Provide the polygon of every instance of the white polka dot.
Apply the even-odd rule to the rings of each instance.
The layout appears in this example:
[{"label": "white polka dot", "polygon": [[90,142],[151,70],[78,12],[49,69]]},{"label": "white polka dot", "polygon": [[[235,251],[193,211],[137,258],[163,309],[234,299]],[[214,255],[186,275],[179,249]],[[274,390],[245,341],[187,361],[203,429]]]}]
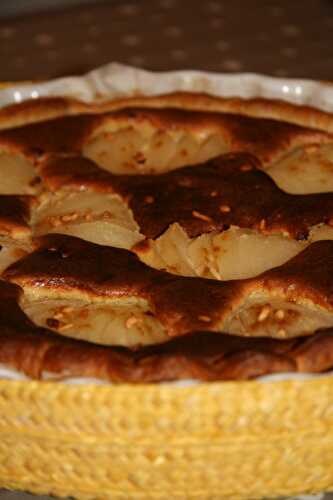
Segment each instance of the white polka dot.
[{"label": "white polka dot", "polygon": [[224,51],[222,52],[229,50],[230,46],[230,43],[224,40],[221,40],[216,43],[216,48],[220,51]]},{"label": "white polka dot", "polygon": [[230,71],[239,71],[242,69],[242,65],[240,61],[232,59],[227,59],[222,62],[222,66],[225,70]]},{"label": "white polka dot", "polygon": [[281,54],[289,58],[293,58],[296,57],[298,52],[296,48],[294,47],[285,47],[281,49]]},{"label": "white polka dot", "polygon": [[132,47],[133,47],[139,44],[140,43],[140,39],[137,35],[131,34],[124,36],[121,40],[121,42],[125,45]]},{"label": "white polka dot", "polygon": [[187,56],[186,52],[184,50],[180,49],[176,49],[172,51],[171,52],[171,57],[176,60],[185,60]]},{"label": "white polka dot", "polygon": [[223,23],[223,19],[219,17],[214,17],[216,18],[211,19],[210,24],[213,29],[218,29],[222,27]]},{"label": "white polka dot", "polygon": [[125,5],[120,5],[117,10],[120,14],[130,16],[137,14],[139,10],[138,6],[134,4],[123,4]]},{"label": "white polka dot", "polygon": [[298,26],[290,24],[286,25],[283,25],[281,28],[282,33],[287,36],[290,37],[294,37],[299,35],[300,33],[300,29]]},{"label": "white polka dot", "polygon": [[37,44],[37,45],[45,47],[50,46],[54,43],[54,39],[52,35],[45,33],[39,33],[41,34],[37,34],[34,39]]},{"label": "white polka dot", "polygon": [[144,57],[139,55],[134,55],[136,56],[131,56],[129,59],[129,63],[133,65],[138,67],[143,66],[144,62],[145,62],[145,58]]},{"label": "white polka dot", "polygon": [[216,1],[211,1],[207,3],[207,8],[210,12],[215,13],[217,13],[221,11],[222,10],[222,6],[220,2]]},{"label": "white polka dot", "polygon": [[1,38],[5,38],[7,39],[13,37],[15,34],[15,29],[11,27],[4,27],[0,28],[0,36]]},{"label": "white polka dot", "polygon": [[180,27],[176,26],[168,26],[164,29],[164,33],[168,36],[173,37],[171,38],[176,38],[182,35],[182,30]]}]

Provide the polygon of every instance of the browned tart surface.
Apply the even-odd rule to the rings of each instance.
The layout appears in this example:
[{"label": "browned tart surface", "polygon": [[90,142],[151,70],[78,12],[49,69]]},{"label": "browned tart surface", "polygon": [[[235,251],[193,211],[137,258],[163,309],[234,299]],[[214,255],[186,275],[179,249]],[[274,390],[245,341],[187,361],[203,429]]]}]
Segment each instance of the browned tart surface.
[{"label": "browned tart surface", "polygon": [[[186,96],[178,95],[158,102],[146,100],[149,107],[116,110],[92,108],[69,101],[40,101],[7,109],[0,114],[1,128],[8,113],[15,118],[0,133],[0,174],[4,181],[0,193],[0,326],[0,363],[38,379],[90,376],[113,382],[157,382],[187,379],[212,380],[241,380],[278,372],[323,372],[333,367],[333,143],[331,115],[309,111],[307,122],[305,110],[271,103],[271,117],[261,102],[247,104],[235,101],[215,103],[219,112],[191,110]],[[182,102],[185,109],[166,109],[168,101],[178,108]],[[198,96],[198,108],[210,101]],[[291,122],[277,120],[278,111]]]},{"label": "browned tart surface", "polygon": [[222,334],[218,335],[207,332],[197,332],[156,346],[148,347],[135,351],[118,347],[104,347],[85,342],[60,337],[47,330],[36,327],[22,312],[17,303],[19,291],[17,287],[0,282],[0,346],[0,363],[23,373],[30,377],[40,379],[60,379],[81,376],[115,382],[126,382],[141,383],[193,379],[206,381],[229,380],[243,380],[283,371],[294,372],[320,372],[329,369],[333,362],[333,332],[329,329],[318,332],[310,337],[286,340],[254,338],[243,338]]},{"label": "browned tart surface", "polygon": [[135,219],[145,237],[155,239],[166,231],[170,225],[177,223],[182,226],[191,238],[207,233],[226,230],[232,226],[257,230],[266,233],[284,233],[298,240],[307,239],[310,228],[318,224],[333,223],[333,193],[308,194],[295,196],[287,193],[278,188],[272,179],[258,168],[259,163],[256,158],[248,154],[239,153],[220,156],[203,164],[181,168],[159,175],[117,175],[101,170],[90,160],[80,157],[52,157],[43,164],[41,174],[46,186],[54,192],[62,188],[77,191],[91,189],[101,194],[109,192],[119,194],[132,211]]}]

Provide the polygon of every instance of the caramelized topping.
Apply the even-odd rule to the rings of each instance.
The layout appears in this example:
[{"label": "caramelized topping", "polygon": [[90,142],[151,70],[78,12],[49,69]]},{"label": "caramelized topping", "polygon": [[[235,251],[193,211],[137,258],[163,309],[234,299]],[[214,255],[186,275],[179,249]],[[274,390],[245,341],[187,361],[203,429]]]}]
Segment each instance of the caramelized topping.
[{"label": "caramelized topping", "polygon": [[[50,297],[64,299],[75,291],[75,297],[91,302],[103,299],[106,306],[125,298],[133,301],[146,300],[150,312],[160,323],[169,336],[177,336],[202,329],[203,323],[208,330],[220,332],[227,328],[229,333],[241,335],[268,335],[282,337],[299,336],[311,331],[310,323],[305,326],[301,316],[312,315],[316,325],[331,325],[333,309],[333,241],[320,241],[313,244],[284,265],[266,272],[255,278],[227,282],[177,276],[153,269],[140,262],[134,254],[125,250],[97,245],[72,237],[56,235],[50,235],[40,239],[40,248],[9,267],[4,274],[4,278],[23,287],[26,293],[33,289],[33,301],[40,293],[44,298],[50,289]],[[278,297],[285,311],[272,305]],[[298,305],[304,308],[300,311],[292,308]],[[252,311],[256,312],[252,320]]]},{"label": "caramelized topping", "polygon": [[[145,266],[131,252],[87,243],[80,239],[56,235],[41,238],[39,249],[8,268],[5,278],[22,286],[26,295],[31,289],[36,296],[45,291],[64,297],[73,289],[91,301],[128,298],[149,303],[147,315],[157,318],[169,336],[186,336],[159,346],[141,349],[134,353],[126,349],[104,348],[73,340],[65,340],[33,325],[16,305],[21,298],[17,287],[0,282],[0,362],[21,370],[33,377],[40,378],[44,370],[60,377],[64,374],[94,376],[114,381],[153,381],[195,378],[204,380],[245,379],[280,371],[325,370],[333,366],[333,336],[330,330],[296,340],[248,339],[215,333],[230,329],[229,333],[252,336],[263,334],[285,339],[292,335],[302,335],[302,314],[297,306],[329,323],[333,314],[333,242],[317,242],[284,265],[247,280],[228,282],[174,276]],[[283,192],[262,170],[297,148],[303,148],[305,155],[312,155],[324,144],[333,142],[329,134],[272,120],[219,113],[202,113],[173,110],[149,110],[135,109],[100,115],[84,115],[55,119],[0,132],[0,145],[5,152],[18,151],[36,163],[36,175],[29,180],[30,187],[42,185],[40,189],[95,190],[101,193],[116,193],[129,206],[141,231],[147,238],[156,239],[177,222],[191,238],[210,232],[222,232],[231,227],[254,229],[263,233],[281,233],[297,240],[306,240],[312,227],[322,224],[333,224],[333,194],[304,195],[294,196]],[[166,136],[172,131],[183,130],[193,142],[213,137],[222,151],[231,153],[195,166],[190,166],[160,175],[114,175],[100,169],[89,160],[73,155],[82,153],[86,144],[101,133],[107,142],[113,139],[112,125],[117,130],[117,123],[137,127],[144,122]],[[31,210],[35,201],[32,197],[0,195],[0,235],[30,236]],[[48,327],[60,333],[76,328],[74,306],[61,306],[45,319]],[[81,218],[88,222],[94,219],[93,207],[82,215],[76,212],[54,216],[50,221],[54,228]],[[134,151],[132,160],[140,167],[137,171],[144,174],[151,158],[141,151]],[[143,320],[132,311],[124,322],[129,331]],[[191,163],[188,144],[179,151],[185,162]],[[113,214],[104,210],[101,218],[108,219]],[[158,164],[149,171],[159,172]],[[273,303],[278,296],[280,303]]]},{"label": "caramelized topping", "polygon": [[[184,228],[190,238],[212,231],[223,231],[231,226],[254,229],[267,233],[282,233],[298,240],[307,239],[310,229],[316,225],[329,222],[333,217],[333,193],[305,195],[290,195],[279,189],[267,174],[258,169],[259,163],[254,157],[244,154],[224,155],[201,165],[183,168],[160,175],[131,176],[125,175],[114,175],[101,170],[89,160],[76,157],[52,158],[43,165],[42,176],[47,186],[54,191],[60,188],[80,190],[91,189],[101,192],[112,192],[121,195],[131,209],[142,234],[149,238],[156,238],[165,232],[170,225],[177,222]],[[252,167],[244,171],[244,164]],[[149,203],[152,197],[153,192],[153,203]]]},{"label": "caramelized topping", "polygon": [[175,339],[161,345],[146,347],[133,351],[118,347],[103,347],[81,341],[63,338],[34,326],[21,311],[17,304],[20,293],[18,287],[0,281],[0,363],[36,379],[41,379],[47,373],[58,379],[69,377],[93,377],[115,382],[130,382],[135,383],[168,381],[185,379],[210,380],[236,380],[249,379],[268,374],[288,371],[311,372],[325,371],[333,367],[333,335],[332,330],[319,331],[310,337],[288,340],[239,338],[227,335],[204,332],[193,333],[181,338]]},{"label": "caramelized topping", "polygon": [[207,381],[252,379],[260,376],[282,372],[318,372],[330,370],[333,365],[333,330],[320,331],[309,337],[290,340],[240,338],[227,335],[204,332],[197,332],[168,342],[161,345],[146,347],[136,351],[118,347],[104,347],[81,341],[64,338],[36,327],[23,315],[16,303],[18,292],[14,289],[4,290],[0,283],[0,363],[36,379],[42,379],[52,376],[54,380],[72,377],[91,377],[116,383],[129,382],[134,383],[161,382],[186,379],[193,379]]},{"label": "caramelized topping", "polygon": [[[45,153],[66,152],[74,153],[80,151],[96,129],[105,125],[107,132],[108,126],[112,125],[116,131],[121,126],[140,128],[145,122],[156,131],[160,130],[164,132],[181,130],[198,137],[205,135],[213,134],[220,138],[221,145],[225,145],[221,152],[226,151],[232,152],[247,151],[257,156],[265,163],[270,162],[278,158],[287,151],[294,147],[305,144],[314,144],[331,141],[329,134],[315,130],[305,128],[285,122],[264,118],[257,118],[228,113],[222,113],[187,111],[174,109],[141,109],[137,108],[102,114],[83,114],[76,116],[70,116],[22,126],[13,129],[0,131],[0,145],[21,151],[37,160]],[[147,160],[142,151],[136,151],[133,160],[137,165],[143,166]],[[241,169],[252,169],[245,160]]]}]

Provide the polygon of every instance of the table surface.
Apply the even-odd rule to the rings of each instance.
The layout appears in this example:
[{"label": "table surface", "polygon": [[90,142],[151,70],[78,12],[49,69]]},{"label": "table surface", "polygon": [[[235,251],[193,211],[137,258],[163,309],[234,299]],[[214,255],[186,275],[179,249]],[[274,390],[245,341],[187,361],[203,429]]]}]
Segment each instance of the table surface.
[{"label": "table surface", "polygon": [[[86,0],[82,5],[45,12],[24,14],[3,18],[4,10],[0,19],[0,80],[6,81],[50,78],[73,73],[79,74],[111,61],[116,61],[153,70],[170,70],[186,68],[230,72],[258,72],[284,77],[300,77],[333,80],[333,52],[331,43],[333,36],[333,0],[231,0],[113,0],[101,2],[90,2]],[[17,500],[33,500],[35,496],[1,490],[0,499]],[[324,500],[333,500],[333,494],[326,494]],[[40,500],[52,497],[42,496]]]},{"label": "table surface", "polygon": [[[56,0],[44,0],[44,7],[50,2],[53,6],[46,12],[0,18],[0,80],[10,80],[48,78],[71,73],[81,73],[112,60],[155,70],[190,68],[216,71],[239,72],[259,72],[277,76],[304,77],[333,80],[333,52],[332,48],[333,30],[333,0],[327,0],[167,0],[112,0],[101,2],[85,2],[81,5],[55,9]],[[39,0],[29,0],[33,3],[42,4]]]}]

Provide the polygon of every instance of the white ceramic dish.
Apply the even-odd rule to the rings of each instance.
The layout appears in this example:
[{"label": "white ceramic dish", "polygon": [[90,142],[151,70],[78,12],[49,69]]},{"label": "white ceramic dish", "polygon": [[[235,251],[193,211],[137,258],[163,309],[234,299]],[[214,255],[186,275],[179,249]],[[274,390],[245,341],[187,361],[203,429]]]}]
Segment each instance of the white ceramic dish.
[{"label": "white ceramic dish", "polygon": [[[68,77],[51,80],[42,83],[18,84],[0,90],[0,107],[30,99],[35,99],[41,97],[61,96],[72,97],[87,102],[101,102],[115,98],[136,96],[141,95],[149,96],[181,91],[205,93],[221,97],[241,97],[246,98],[259,97],[284,100],[293,103],[310,106],[327,111],[333,111],[333,86],[328,83],[309,80],[278,78],[249,73],[233,74],[213,73],[194,71],[151,72],[115,63],[111,63],[78,77]],[[286,373],[265,376],[258,379],[264,381],[277,381],[289,379],[303,380],[323,375]],[[26,376],[14,370],[0,366],[0,378],[18,380],[28,380]],[[84,378],[66,379],[66,383],[94,383],[103,384],[107,382]],[[173,383],[174,387],[182,387],[192,385],[195,381],[189,381]]]}]

